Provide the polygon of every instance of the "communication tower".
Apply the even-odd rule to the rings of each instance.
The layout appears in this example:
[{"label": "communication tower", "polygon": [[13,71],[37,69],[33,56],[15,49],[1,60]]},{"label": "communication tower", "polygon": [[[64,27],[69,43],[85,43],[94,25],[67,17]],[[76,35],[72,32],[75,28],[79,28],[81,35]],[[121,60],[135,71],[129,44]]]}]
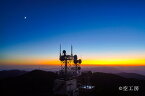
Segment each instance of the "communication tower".
[{"label": "communication tower", "polygon": [[59,59],[62,63],[60,71],[59,70],[58,74],[60,77],[60,78],[55,80],[55,85],[53,90],[54,90],[55,95],[59,95],[72,96],[78,96],[79,94],[78,87],[77,78],[80,74],[80,69],[81,71],[80,63],[81,65],[82,61],[81,59],[78,59],[77,55],[73,55],[73,47],[71,44],[71,53],[69,56],[66,51],[67,50],[63,50],[61,53],[61,44],[60,47],[60,54]]}]

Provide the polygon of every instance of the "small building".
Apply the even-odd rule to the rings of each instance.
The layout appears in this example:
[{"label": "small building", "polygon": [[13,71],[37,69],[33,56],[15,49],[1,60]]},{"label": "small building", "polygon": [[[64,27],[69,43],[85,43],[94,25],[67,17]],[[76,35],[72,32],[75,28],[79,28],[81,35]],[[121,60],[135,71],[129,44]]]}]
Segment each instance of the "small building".
[{"label": "small building", "polygon": [[58,95],[63,96],[78,96],[79,92],[78,94],[77,81],[78,80],[74,79],[66,80],[56,79],[54,85],[54,90],[53,88],[54,92],[54,95],[60,96]]}]

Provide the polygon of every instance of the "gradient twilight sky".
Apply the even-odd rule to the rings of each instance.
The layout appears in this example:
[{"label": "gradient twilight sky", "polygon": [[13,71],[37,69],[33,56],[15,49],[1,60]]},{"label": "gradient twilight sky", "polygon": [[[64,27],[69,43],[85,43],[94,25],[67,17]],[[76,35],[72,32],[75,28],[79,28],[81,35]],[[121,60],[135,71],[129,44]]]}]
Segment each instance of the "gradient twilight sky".
[{"label": "gradient twilight sky", "polygon": [[74,53],[78,54],[79,57],[83,59],[83,64],[116,64],[124,64],[145,65],[145,0],[1,0],[0,7],[0,43],[0,60],[1,64],[55,64],[59,63],[58,59],[59,53],[59,44],[62,43],[62,49],[66,49],[69,53],[71,43],[74,47]]}]

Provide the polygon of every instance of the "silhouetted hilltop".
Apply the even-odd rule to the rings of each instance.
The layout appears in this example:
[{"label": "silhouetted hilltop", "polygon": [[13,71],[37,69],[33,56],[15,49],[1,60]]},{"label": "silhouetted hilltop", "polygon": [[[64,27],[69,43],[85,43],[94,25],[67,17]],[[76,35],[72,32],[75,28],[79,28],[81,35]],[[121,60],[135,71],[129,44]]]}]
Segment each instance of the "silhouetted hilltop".
[{"label": "silhouetted hilltop", "polygon": [[[79,77],[81,83],[84,84],[87,82],[88,82],[89,85],[90,84],[95,86],[95,89],[93,95],[96,96],[143,96],[145,93],[145,80],[141,80],[126,78],[119,76],[115,74],[104,73],[98,72],[93,73],[89,72],[87,73],[83,73],[81,77],[80,75],[80,79]],[[139,88],[140,88],[138,92],[133,91],[125,91],[119,90],[120,85],[121,87],[126,86],[139,86]],[[91,78],[89,79],[91,80],[86,81],[88,80],[84,80],[88,78],[87,77],[89,77],[88,79]],[[126,89],[128,90],[130,88]],[[87,81],[90,81],[91,82],[89,82]]]},{"label": "silhouetted hilltop", "polygon": [[86,67],[88,68],[83,68],[82,71],[87,71],[91,70],[93,72],[100,72],[113,73],[119,73],[123,71],[117,68],[111,67]]},{"label": "silhouetted hilltop", "polygon": [[0,78],[4,78],[13,77],[19,76],[26,73],[28,71],[18,70],[2,70],[4,71],[0,71]]},{"label": "silhouetted hilltop", "polygon": [[82,71],[90,71],[91,70],[93,72],[98,72],[113,73],[113,74],[125,72],[128,73],[134,73],[134,72],[138,74],[145,75],[145,66],[92,66],[86,67],[88,66],[82,66]]},{"label": "silhouetted hilltop", "polygon": [[[83,72],[82,74],[78,79],[81,85],[85,85],[87,84],[94,85],[95,87],[95,89],[91,92],[93,93],[86,94],[85,92],[79,95],[82,96],[144,96],[145,92],[145,80],[141,80],[128,78],[122,77],[118,75],[114,74],[98,72],[93,73],[90,71],[88,72]],[[56,73],[39,70],[34,70],[30,72],[28,72],[20,76],[13,77],[9,78],[0,79],[0,90],[2,90],[2,95],[0,96],[54,96],[53,94],[54,80],[59,77]],[[138,92],[130,91],[123,91],[119,90],[119,86],[139,86],[139,90]]]},{"label": "silhouetted hilltop", "polygon": [[129,73],[121,72],[123,73],[118,73],[117,75],[127,78],[134,78],[142,80],[145,80],[145,76],[140,74],[134,73]]},{"label": "silhouetted hilltop", "polygon": [[20,76],[4,79],[1,80],[1,86],[2,84],[1,88],[3,96],[51,96],[53,91],[52,92],[53,84],[54,80],[55,80],[57,75],[56,74],[52,72],[48,72],[40,70],[36,70],[29,72]]},{"label": "silhouetted hilltop", "polygon": [[53,72],[49,72],[41,70],[34,70],[30,72],[22,75],[20,76],[19,77],[19,78],[28,79],[50,79],[50,76],[52,78],[56,78],[56,74]]}]

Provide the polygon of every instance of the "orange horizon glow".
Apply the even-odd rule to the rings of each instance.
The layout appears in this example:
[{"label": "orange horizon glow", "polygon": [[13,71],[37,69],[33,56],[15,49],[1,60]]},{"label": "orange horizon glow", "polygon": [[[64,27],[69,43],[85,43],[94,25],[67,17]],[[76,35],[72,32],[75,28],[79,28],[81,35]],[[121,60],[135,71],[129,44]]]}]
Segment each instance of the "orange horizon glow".
[{"label": "orange horizon glow", "polygon": [[[116,66],[114,65],[121,66],[145,66],[145,59],[115,59],[117,58],[113,59],[107,58],[109,59],[95,59],[97,60],[91,59],[84,59],[81,65],[84,66]],[[22,60],[14,59],[11,59],[7,60],[0,60],[0,64],[13,65],[59,65],[62,63],[58,60],[54,60],[56,59],[53,60],[43,59],[31,59],[33,60],[29,59],[30,60],[26,59],[27,60],[21,59]]]},{"label": "orange horizon glow", "polygon": [[[130,51],[126,51],[124,52],[104,52],[92,53],[85,55],[87,54],[82,54],[83,57],[79,56],[78,57],[82,59],[82,64],[80,65],[85,66],[117,66],[115,65],[120,66],[145,66],[145,52],[143,51],[134,52]],[[62,63],[59,61],[59,57],[46,55],[28,55],[26,56],[14,56],[10,58],[6,58],[0,59],[0,65],[59,65]]]}]

